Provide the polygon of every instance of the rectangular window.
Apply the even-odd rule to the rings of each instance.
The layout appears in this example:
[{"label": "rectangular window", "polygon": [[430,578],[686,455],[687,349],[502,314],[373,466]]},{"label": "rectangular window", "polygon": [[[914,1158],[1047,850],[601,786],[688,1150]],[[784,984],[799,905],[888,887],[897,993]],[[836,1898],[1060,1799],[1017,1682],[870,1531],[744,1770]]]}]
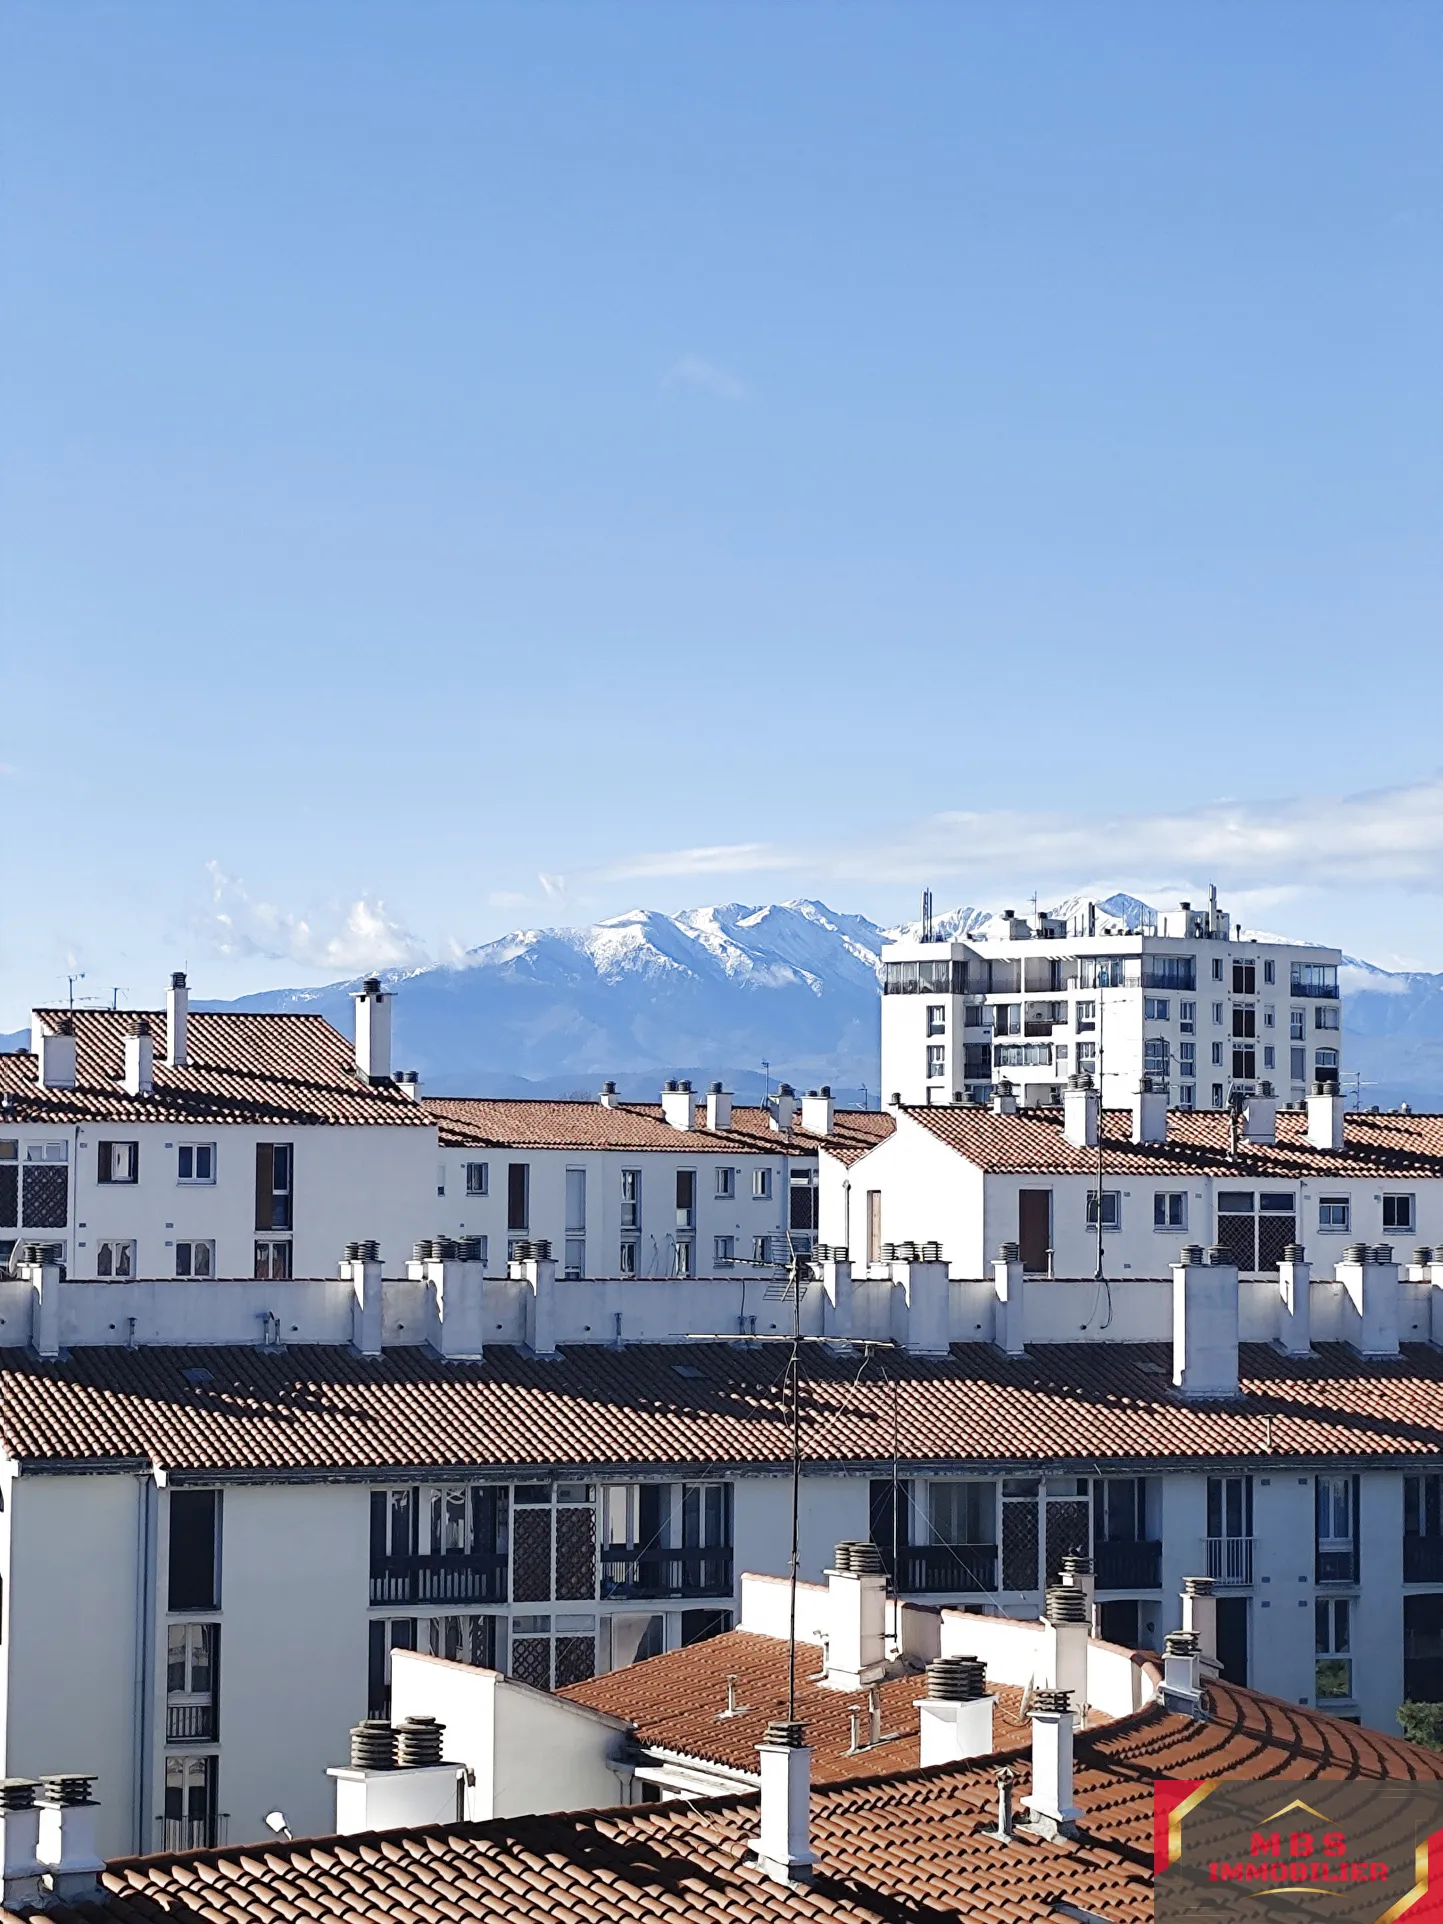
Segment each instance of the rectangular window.
[{"label": "rectangular window", "polygon": [[946,1031],[946,1004],[928,1004],[926,1008],[926,1033],[928,1037],[944,1035]]},{"label": "rectangular window", "polygon": [[179,1278],[187,1277],[209,1279],[215,1275],[215,1246],[213,1242],[205,1240],[176,1241],[175,1248],[175,1275]]},{"label": "rectangular window", "polygon": [[1220,1083],[1212,1083],[1211,1088],[1211,1100],[1213,1109],[1222,1109],[1224,1105],[1224,1086]]},{"label": "rectangular window", "polygon": [[167,1626],[167,1673],[166,1742],[214,1742],[218,1736],[216,1721],[216,1685],[218,1669],[219,1626],[212,1623],[172,1623]]},{"label": "rectangular window", "polygon": [[1185,1230],[1187,1226],[1187,1192],[1154,1192],[1154,1226],[1159,1229],[1174,1230]]},{"label": "rectangular window", "polygon": [[[1103,1190],[1102,1195],[1101,1224],[1104,1231],[1119,1229],[1121,1192]],[[1098,1225],[1098,1192],[1090,1189],[1087,1193],[1086,1212],[1087,1227],[1095,1230]]]},{"label": "rectangular window", "polygon": [[1403,1194],[1385,1194],[1382,1200],[1384,1231],[1411,1231],[1415,1229],[1416,1219],[1413,1193]]},{"label": "rectangular window", "polygon": [[584,1235],[586,1228],[586,1172],[584,1168],[568,1168],[565,1172],[565,1231],[568,1236]]},{"label": "rectangular window", "polygon": [[714,1266],[719,1268],[732,1266],[736,1259],[736,1240],[734,1235],[727,1234],[714,1237]]},{"label": "rectangular window", "polygon": [[1156,1078],[1166,1078],[1169,1073],[1169,1045],[1167,1037],[1150,1037],[1144,1039],[1143,1060],[1144,1074]]},{"label": "rectangular window", "polygon": [[1232,1009],[1232,1033],[1235,1038],[1254,1038],[1256,1034],[1256,1009],[1251,1006],[1237,1006]]},{"label": "rectangular window", "polygon": [[1076,1027],[1079,1034],[1093,1032],[1096,1028],[1096,1000],[1079,1000],[1076,1006]]},{"label": "rectangular window", "polygon": [[622,1277],[634,1277],[638,1274],[637,1261],[637,1242],[631,1239],[623,1239],[619,1248],[618,1274]]},{"label": "rectangular window", "polygon": [[254,1246],[254,1277],[259,1280],[281,1281],[292,1279],[292,1252],[290,1243],[281,1241],[257,1241]]},{"label": "rectangular window", "polygon": [[996,1004],[993,1009],[993,1020],[994,1034],[998,1036],[1022,1034],[1022,1010],[1020,1004]]},{"label": "rectangular window", "polygon": [[508,1213],[507,1226],[509,1232],[525,1232],[529,1226],[529,1163],[510,1163],[508,1167],[508,1182],[507,1201]]},{"label": "rectangular window", "polygon": [[221,1494],[216,1490],[171,1489],[169,1493],[169,1531],[168,1608],[172,1611],[218,1608],[219,1604],[219,1531]]},{"label": "rectangular window", "polygon": [[928,1079],[940,1079],[945,1077],[945,1047],[941,1045],[928,1045],[926,1053],[926,1075]]},{"label": "rectangular window", "polygon": [[1088,1041],[1079,1041],[1077,1045],[1077,1072],[1095,1075],[1096,1067],[1096,1043]]},{"label": "rectangular window", "polygon": [[1263,976],[1264,984],[1268,986],[1275,984],[1276,978],[1276,963],[1270,959],[1263,962]]},{"label": "rectangular window", "polygon": [[256,1203],[255,1226],[258,1230],[293,1229],[293,1150],[291,1144],[257,1143],[256,1148]]},{"label": "rectangular window", "polygon": [[866,1203],[867,1263],[871,1265],[880,1263],[882,1235],[881,1206],[882,1199],[880,1190],[871,1190],[867,1192]]},{"label": "rectangular window", "polygon": [[1298,996],[1335,998],[1339,995],[1337,965],[1304,964],[1295,962],[1291,964],[1291,992]]},{"label": "rectangular window", "polygon": [[696,1218],[696,1171],[691,1169],[676,1171],[675,1184],[675,1204],[676,1214],[675,1225],[678,1230],[691,1230],[695,1228]]},{"label": "rectangular window", "polygon": [[1300,1082],[1306,1080],[1306,1048],[1291,1048],[1290,1053],[1290,1078],[1295,1082]]},{"label": "rectangular window", "polygon": [[1267,1029],[1272,1029],[1276,1027],[1275,1010],[1270,1004],[1263,1011],[1263,1026]]},{"label": "rectangular window", "polygon": [[1319,1200],[1318,1224],[1320,1231],[1347,1231],[1350,1226],[1351,1200],[1346,1197],[1324,1197]]},{"label": "rectangular window", "polygon": [[1178,1072],[1181,1077],[1192,1078],[1196,1076],[1196,1042],[1183,1041],[1179,1044],[1178,1057]]},{"label": "rectangular window", "polygon": [[135,1273],[135,1244],[130,1241],[105,1240],[96,1245],[96,1275],[101,1279],[118,1281],[131,1279]]},{"label": "rectangular window", "polygon": [[754,1169],[752,1179],[752,1195],[754,1200],[770,1200],[773,1194],[772,1179],[772,1170],[768,1165]]},{"label": "rectangular window", "polygon": [[1320,1583],[1352,1583],[1357,1581],[1356,1540],[1358,1479],[1347,1475],[1323,1475],[1316,1478],[1316,1581]]},{"label": "rectangular window", "polygon": [[1263,1066],[1266,1071],[1274,1068],[1276,1052],[1274,1047],[1270,1045],[1265,1045],[1263,1051]]},{"label": "rectangular window", "polygon": [[1219,982],[1223,981],[1223,963],[1221,957],[1213,957],[1212,962],[1212,979]]},{"label": "rectangular window", "polygon": [[1179,1003],[1179,1021],[1181,1034],[1189,1035],[1195,1033],[1196,1021],[1196,1001],[1184,1000]]},{"label": "rectangular window", "polygon": [[1316,1031],[1336,1031],[1340,1029],[1340,1006],[1329,1003],[1320,1003],[1314,1009],[1314,1026]]},{"label": "rectangular window", "polygon": [[1256,967],[1254,962],[1235,960],[1232,966],[1232,985],[1233,993],[1251,995],[1256,994]]},{"label": "rectangular window", "polygon": [[101,1141],[97,1145],[97,1182],[108,1184],[135,1184],[138,1180],[138,1141],[120,1142]]},{"label": "rectangular window", "polygon": [[1196,1093],[1194,1083],[1184,1082],[1180,1085],[1179,1096],[1179,1106],[1186,1110],[1194,1109]]},{"label": "rectangular window", "polygon": [[202,1185],[213,1184],[215,1180],[215,1146],[209,1143],[199,1144],[180,1144],[177,1151],[177,1180],[181,1183]]},{"label": "rectangular window", "polygon": [[674,1247],[672,1274],[678,1278],[691,1278],[695,1273],[695,1250],[694,1239],[689,1236],[677,1237]]},{"label": "rectangular window", "polygon": [[1192,957],[1180,957],[1148,955],[1142,958],[1141,971],[1141,983],[1144,988],[1179,990],[1195,989],[1195,963]]},{"label": "rectangular window", "polygon": [[465,1188],[467,1196],[486,1196],[489,1192],[489,1165],[485,1162],[468,1162],[465,1166]]},{"label": "rectangular window", "polygon": [[623,1230],[639,1230],[641,1226],[641,1170],[636,1168],[621,1170],[621,1226]]},{"label": "rectangular window", "polygon": [[1144,1014],[1146,1020],[1166,1021],[1170,1020],[1170,1002],[1167,998],[1144,997]]},{"label": "rectangular window", "polygon": [[723,1200],[733,1199],[736,1194],[736,1170],[734,1166],[718,1165],[715,1172],[715,1193],[717,1198]]},{"label": "rectangular window", "polygon": [[585,1239],[568,1236],[564,1241],[564,1251],[563,1274],[566,1280],[579,1280],[585,1276]]},{"label": "rectangular window", "polygon": [[1294,1042],[1301,1042],[1306,1040],[1306,1009],[1292,1009],[1290,1013],[1290,1040]]},{"label": "rectangular window", "polygon": [[1214,1042],[1211,1046],[1211,1061],[1213,1066],[1222,1066],[1223,1058],[1223,1046],[1221,1042]]},{"label": "rectangular window", "polygon": [[1316,1071],[1320,1077],[1326,1076],[1335,1077],[1339,1064],[1338,1050],[1330,1048],[1315,1050],[1314,1059]]},{"label": "rectangular window", "polygon": [[1352,1666],[1350,1651],[1350,1599],[1319,1599],[1315,1600],[1316,1661],[1315,1666],[1315,1697],[1320,1704],[1338,1700],[1351,1700],[1353,1696]]},{"label": "rectangular window", "polygon": [[1231,1076],[1236,1081],[1252,1081],[1256,1075],[1256,1050],[1250,1047],[1235,1047],[1232,1052],[1232,1061]]},{"label": "rectangular window", "polygon": [[1257,1246],[1255,1210],[1256,1191],[1220,1191],[1217,1197],[1217,1242],[1226,1253],[1227,1260],[1237,1265],[1240,1271],[1251,1273],[1257,1269]]},{"label": "rectangular window", "polygon": [[172,1752],[166,1756],[163,1820],[163,1847],[168,1851],[213,1847],[218,1841],[217,1796],[218,1757],[214,1754]]}]

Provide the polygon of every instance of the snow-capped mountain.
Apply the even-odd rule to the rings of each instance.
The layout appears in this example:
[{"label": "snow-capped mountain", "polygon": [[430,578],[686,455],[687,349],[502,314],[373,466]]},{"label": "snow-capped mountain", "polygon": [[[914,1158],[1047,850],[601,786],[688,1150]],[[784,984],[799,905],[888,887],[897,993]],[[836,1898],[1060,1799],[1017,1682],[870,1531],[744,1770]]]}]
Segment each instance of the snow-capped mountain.
[{"label": "snow-capped mountain", "polygon": [[[586,927],[519,930],[473,949],[455,963],[388,973],[386,980],[396,990],[396,1065],[418,1068],[432,1093],[594,1093],[603,1079],[614,1077],[627,1097],[654,1096],[666,1076],[720,1077],[741,1096],[756,1095],[767,1077],[805,1087],[828,1081],[846,1100],[878,1099],[878,986],[881,947],[892,935],[917,932],[915,922],[891,930],[811,899],[763,906],[714,905],[672,914],[636,909]],[[1391,973],[1350,957],[1343,973],[1346,1071],[1362,1073],[1362,1103],[1443,1108],[1443,974]],[[314,1010],[348,1033],[357,979],[316,989],[270,991],[217,1007]],[[933,915],[938,936],[982,934],[1004,911],[1000,908],[960,907]],[[1154,916],[1149,903],[1118,893],[1098,905],[1113,925],[1134,929]],[[26,1047],[28,1036],[0,1037],[0,1047]],[[1052,906],[1065,917],[1082,902],[1078,898]]]}]

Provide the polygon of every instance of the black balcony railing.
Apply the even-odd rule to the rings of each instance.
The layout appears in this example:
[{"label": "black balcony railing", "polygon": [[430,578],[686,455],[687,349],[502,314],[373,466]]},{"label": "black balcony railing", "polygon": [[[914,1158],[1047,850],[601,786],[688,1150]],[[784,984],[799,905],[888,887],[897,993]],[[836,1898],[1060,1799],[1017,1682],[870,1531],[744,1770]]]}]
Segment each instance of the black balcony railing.
[{"label": "black balcony railing", "polygon": [[1405,1535],[1403,1542],[1404,1582],[1443,1582],[1443,1536],[1419,1536]]},{"label": "black balcony railing", "polygon": [[[897,1590],[903,1595],[993,1592],[997,1586],[997,1545],[954,1545],[937,1543],[923,1546],[903,1546],[899,1553],[900,1568],[895,1574]],[[891,1565],[891,1548],[881,1545],[884,1564]]]},{"label": "black balcony railing", "polygon": [[733,1554],[731,1548],[681,1549],[650,1548],[642,1551],[622,1546],[605,1546],[600,1553],[602,1598],[730,1597],[733,1586]]},{"label": "black balcony railing", "polygon": [[416,1603],[478,1604],[505,1602],[508,1594],[508,1556],[503,1552],[479,1552],[429,1556],[395,1555],[373,1560],[370,1581],[371,1604]]},{"label": "black balcony railing", "polygon": [[1162,1546],[1160,1542],[1142,1541],[1106,1541],[1095,1545],[1094,1564],[1095,1583],[1098,1589],[1156,1589],[1161,1585]]},{"label": "black balcony railing", "polygon": [[1316,1583],[1321,1584],[1356,1584],[1359,1576],[1357,1548],[1356,1543],[1350,1545],[1332,1544],[1327,1547],[1318,1546],[1316,1554]]},{"label": "black balcony railing", "polygon": [[166,1714],[166,1736],[168,1742],[202,1741],[214,1741],[218,1732],[215,1703],[193,1703],[189,1704],[168,1704]]}]

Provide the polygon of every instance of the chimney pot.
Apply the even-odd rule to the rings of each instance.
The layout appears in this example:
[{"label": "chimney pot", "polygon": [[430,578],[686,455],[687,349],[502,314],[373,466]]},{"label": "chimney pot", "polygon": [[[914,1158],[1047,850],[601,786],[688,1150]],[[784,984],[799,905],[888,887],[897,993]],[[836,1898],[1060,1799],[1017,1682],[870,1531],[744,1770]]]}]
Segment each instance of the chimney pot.
[{"label": "chimney pot", "polygon": [[364,979],[361,991],[352,995],[355,1006],[355,1069],[363,1079],[373,1084],[392,1081],[392,1035],[391,1006],[395,997],[382,991],[380,979],[374,975]]},{"label": "chimney pot", "polygon": [[172,972],[166,1000],[167,1034],[166,1062],[170,1067],[188,1067],[188,990],[186,974],[182,971]]}]

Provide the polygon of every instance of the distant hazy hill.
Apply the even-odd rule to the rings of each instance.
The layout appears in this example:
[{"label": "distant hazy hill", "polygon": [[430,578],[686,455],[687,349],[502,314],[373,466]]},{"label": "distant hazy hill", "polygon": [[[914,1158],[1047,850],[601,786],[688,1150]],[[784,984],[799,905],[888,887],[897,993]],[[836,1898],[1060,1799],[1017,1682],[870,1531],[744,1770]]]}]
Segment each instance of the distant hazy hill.
[{"label": "distant hazy hill", "polygon": [[[766,1074],[805,1087],[828,1081],[846,1099],[878,1101],[878,981],[880,948],[893,932],[811,900],[756,907],[733,904],[692,909],[675,916],[638,909],[584,928],[519,931],[471,951],[458,963],[386,975],[387,986],[397,989],[395,1064],[420,1069],[424,1086],[437,1093],[592,1093],[610,1076],[628,1096],[653,1096],[667,1076],[720,1077],[741,1095],[760,1091]],[[1443,975],[1387,972],[1352,960],[1344,972],[1345,1063],[1363,1074],[1363,1103],[1443,1108]],[[355,979],[312,990],[273,990],[214,1007],[314,1010],[348,1032]],[[980,934],[999,911],[960,907],[933,918],[937,934]],[[1135,897],[1117,894],[1101,905],[1117,923],[1135,928],[1152,910]],[[28,1046],[27,1033],[0,1038],[2,1047]]]}]

